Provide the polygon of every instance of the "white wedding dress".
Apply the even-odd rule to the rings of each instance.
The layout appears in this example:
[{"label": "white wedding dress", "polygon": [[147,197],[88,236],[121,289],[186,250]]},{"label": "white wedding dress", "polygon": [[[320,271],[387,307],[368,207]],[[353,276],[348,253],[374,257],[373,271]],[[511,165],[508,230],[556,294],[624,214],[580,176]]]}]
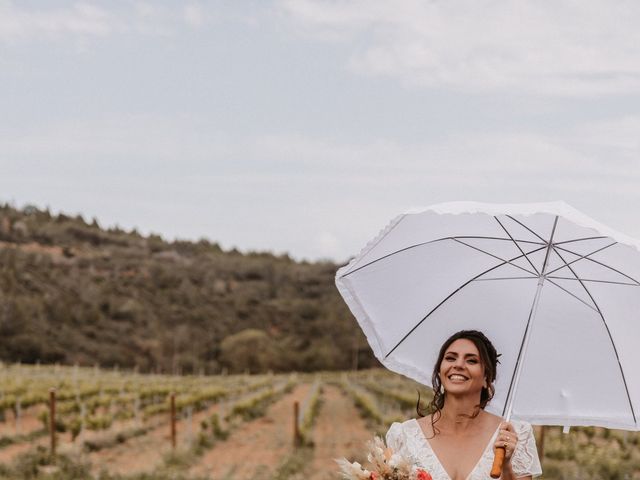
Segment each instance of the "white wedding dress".
[{"label": "white wedding dress", "polygon": [[[401,423],[393,423],[386,434],[387,445],[404,457],[409,458],[412,462],[428,472],[434,480],[451,480],[449,476],[435,454],[416,419],[412,419]],[[541,475],[542,471],[537,452],[532,426],[528,422],[512,420],[511,422],[516,431],[518,442],[511,460],[512,468],[517,479],[529,475],[535,477]],[[465,480],[491,480],[490,473],[494,458],[493,447],[498,430],[497,428],[479,460]]]}]

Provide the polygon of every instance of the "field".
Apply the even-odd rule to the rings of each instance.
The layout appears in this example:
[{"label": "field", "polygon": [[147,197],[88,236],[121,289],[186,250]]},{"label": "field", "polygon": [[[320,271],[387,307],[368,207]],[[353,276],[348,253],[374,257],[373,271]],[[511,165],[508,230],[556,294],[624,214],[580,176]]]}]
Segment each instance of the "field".
[{"label": "field", "polygon": [[[391,422],[414,417],[418,387],[424,399],[430,399],[430,391],[411,381],[383,370],[333,373],[270,375],[190,376],[145,375],[129,372],[72,367],[3,365],[0,369],[0,478],[111,479],[306,479],[317,480],[338,478],[333,458],[343,457],[363,462],[364,443],[376,433],[383,434]],[[544,437],[543,479],[611,479],[640,478],[639,434],[594,428],[575,428],[565,435],[557,427],[546,427]],[[55,456],[51,455],[51,389],[55,390]],[[297,401],[298,415],[294,422],[294,405]]]}]

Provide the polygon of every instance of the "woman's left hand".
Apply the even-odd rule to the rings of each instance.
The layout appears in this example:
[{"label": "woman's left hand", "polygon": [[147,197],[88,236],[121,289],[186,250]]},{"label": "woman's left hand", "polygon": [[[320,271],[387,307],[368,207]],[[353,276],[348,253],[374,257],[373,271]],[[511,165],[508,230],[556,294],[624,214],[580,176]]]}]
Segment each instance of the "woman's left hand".
[{"label": "woman's left hand", "polygon": [[508,422],[503,422],[500,426],[499,431],[494,444],[494,449],[501,447],[505,448],[505,461],[510,461],[517,444],[518,439],[514,428],[512,424]]}]

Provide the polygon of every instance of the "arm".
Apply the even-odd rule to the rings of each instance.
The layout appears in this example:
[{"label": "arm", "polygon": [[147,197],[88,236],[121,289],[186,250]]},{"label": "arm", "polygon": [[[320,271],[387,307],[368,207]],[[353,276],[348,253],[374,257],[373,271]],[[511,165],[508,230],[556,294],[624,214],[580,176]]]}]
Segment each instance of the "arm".
[{"label": "arm", "polygon": [[501,480],[533,480],[531,475],[522,476],[518,477],[514,472],[510,461],[505,460],[501,476]]}]

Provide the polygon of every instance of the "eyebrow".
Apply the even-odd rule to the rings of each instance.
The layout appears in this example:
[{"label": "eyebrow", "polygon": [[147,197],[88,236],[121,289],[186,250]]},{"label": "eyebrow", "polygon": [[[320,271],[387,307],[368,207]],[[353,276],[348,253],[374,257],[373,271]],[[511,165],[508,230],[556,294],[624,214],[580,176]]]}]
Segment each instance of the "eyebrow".
[{"label": "eyebrow", "polygon": [[[472,353],[468,353],[463,356],[467,357],[479,357],[479,355]],[[449,351],[448,351],[444,354],[447,355],[451,354],[457,356],[458,354],[457,352]]]}]

